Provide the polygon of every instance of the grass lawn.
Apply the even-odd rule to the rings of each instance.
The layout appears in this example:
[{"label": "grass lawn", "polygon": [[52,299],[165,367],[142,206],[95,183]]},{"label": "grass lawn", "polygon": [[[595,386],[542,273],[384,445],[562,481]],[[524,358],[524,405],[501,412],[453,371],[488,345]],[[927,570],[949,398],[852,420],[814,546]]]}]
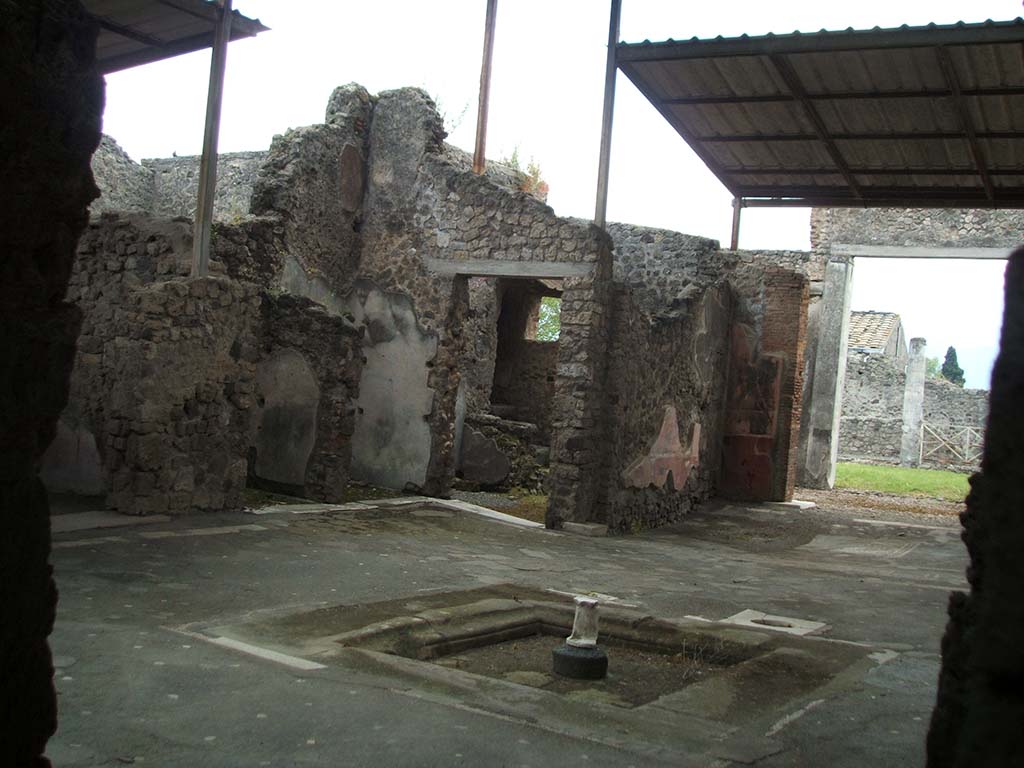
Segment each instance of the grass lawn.
[{"label": "grass lawn", "polygon": [[836,488],[872,491],[904,495],[933,497],[958,502],[964,499],[969,489],[967,475],[949,471],[888,466],[880,466],[850,463],[839,463],[837,467]]},{"label": "grass lawn", "polygon": [[548,505],[548,495],[528,494],[517,497],[515,505],[508,507],[502,507],[498,510],[504,513],[536,522],[544,523],[546,510]]}]

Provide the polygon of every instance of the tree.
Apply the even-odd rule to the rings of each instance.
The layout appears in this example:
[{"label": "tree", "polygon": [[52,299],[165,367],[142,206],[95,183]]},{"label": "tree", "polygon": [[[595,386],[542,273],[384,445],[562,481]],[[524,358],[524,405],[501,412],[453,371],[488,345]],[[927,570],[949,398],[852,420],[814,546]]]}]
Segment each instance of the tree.
[{"label": "tree", "polygon": [[926,379],[937,379],[941,377],[939,357],[930,357],[926,359]]},{"label": "tree", "polygon": [[957,356],[955,348],[950,346],[947,350],[941,369],[942,376],[949,381],[959,386],[964,386],[965,381],[963,369],[958,365]]},{"label": "tree", "polygon": [[542,297],[540,306],[535,340],[542,341],[557,341],[560,334],[560,299],[552,297]]}]

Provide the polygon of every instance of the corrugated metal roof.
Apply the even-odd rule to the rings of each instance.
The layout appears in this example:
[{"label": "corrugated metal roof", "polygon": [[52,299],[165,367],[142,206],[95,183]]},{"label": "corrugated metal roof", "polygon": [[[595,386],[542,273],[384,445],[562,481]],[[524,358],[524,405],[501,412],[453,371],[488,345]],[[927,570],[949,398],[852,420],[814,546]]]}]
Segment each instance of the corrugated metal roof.
[{"label": "corrugated metal roof", "polygon": [[[101,26],[97,42],[97,65],[104,74],[203,49],[212,46],[218,15],[217,4],[211,0],[83,0],[83,5]],[[257,20],[248,18],[233,10],[231,29],[231,40],[251,37],[268,29]]]},{"label": "corrugated metal roof", "polygon": [[900,326],[901,320],[899,315],[894,313],[873,311],[852,311],[850,315],[847,340],[848,347],[867,351],[878,352],[884,351],[892,336]]},{"label": "corrugated metal roof", "polygon": [[999,207],[1024,207],[1024,19],[1003,22],[808,33],[618,45],[618,65],[736,197],[750,200],[750,204]]}]

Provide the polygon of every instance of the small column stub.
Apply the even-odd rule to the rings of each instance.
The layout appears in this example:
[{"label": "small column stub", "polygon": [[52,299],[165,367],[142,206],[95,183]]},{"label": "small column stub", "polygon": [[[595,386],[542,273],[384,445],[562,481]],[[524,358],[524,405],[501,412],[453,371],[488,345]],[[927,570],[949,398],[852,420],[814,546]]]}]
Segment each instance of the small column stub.
[{"label": "small column stub", "polygon": [[563,645],[553,649],[553,669],[556,674],[576,679],[602,679],[607,675],[608,657],[604,650],[597,646],[598,628],[598,600],[578,595],[575,599],[576,608],[572,632]]}]

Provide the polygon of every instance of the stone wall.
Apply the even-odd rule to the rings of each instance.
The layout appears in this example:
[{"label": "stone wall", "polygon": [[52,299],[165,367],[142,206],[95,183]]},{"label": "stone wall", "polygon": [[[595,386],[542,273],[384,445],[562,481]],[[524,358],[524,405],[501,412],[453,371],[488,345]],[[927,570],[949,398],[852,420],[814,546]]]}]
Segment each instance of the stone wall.
[{"label": "stone wall", "polygon": [[[373,107],[368,149],[368,179],[362,224],[360,276],[388,290],[410,296],[422,329],[437,335],[437,350],[428,369],[428,386],[435,392],[428,422],[431,439],[430,459],[423,488],[429,492],[444,492],[454,473],[455,409],[461,373],[460,365],[471,342],[465,332],[469,306],[469,281],[475,260],[508,264],[508,277],[515,276],[521,261],[564,262],[593,265],[587,274],[565,280],[554,411],[562,415],[555,421],[552,457],[552,525],[558,525],[562,519],[587,520],[594,514],[595,487],[598,480],[598,457],[592,449],[602,428],[599,413],[604,372],[605,306],[601,299],[610,274],[610,252],[601,232],[586,224],[557,218],[542,202],[491,177],[474,175],[442,144],[443,130],[432,102],[420,90],[404,89],[380,94]],[[431,261],[457,265],[461,275],[432,271]]]},{"label": "stone wall", "polygon": [[[841,420],[839,460],[869,463],[896,464],[900,462],[904,392],[907,375],[897,360],[887,355],[851,351],[847,361]],[[944,428],[952,426],[970,427],[983,432],[988,413],[988,391],[965,389],[941,379],[927,379],[924,383],[923,408],[923,423],[950,437],[956,436]],[[926,437],[927,449],[920,466],[968,471],[975,466],[943,448],[932,451],[939,444],[932,438]],[[959,436],[956,441],[959,447],[966,436]],[[978,441],[971,437],[971,444],[977,446]]]},{"label": "stone wall", "polygon": [[259,300],[255,287],[220,277],[170,279],[143,286],[130,294],[114,322],[114,336],[104,347],[105,378],[109,386],[103,424],[106,447],[103,460],[112,477],[107,505],[128,514],[171,513],[240,508],[240,495],[246,484],[246,449],[255,389],[254,329]]},{"label": "stone wall", "polygon": [[[145,213],[168,218],[179,217],[194,218],[197,200],[200,156],[186,156],[157,159],[145,159],[140,164],[131,159],[112,137],[104,135],[99,147],[92,157],[91,165],[101,196],[90,205],[90,213],[95,216],[105,213]],[[250,200],[257,175],[267,156],[267,152],[240,152],[219,154],[214,204],[214,219],[220,221],[235,221],[250,212]]]},{"label": "stone wall", "polygon": [[885,354],[875,354],[851,350],[848,354],[843,393],[839,443],[839,460],[871,463],[898,464],[900,460],[904,393],[907,372],[893,358]]},{"label": "stone wall", "polygon": [[973,247],[1014,247],[1020,242],[1020,234],[1024,227],[1024,210],[950,209],[835,208],[817,208],[812,210],[811,227],[811,242],[813,251],[827,253],[829,246],[834,243],[897,246]]},{"label": "stone wall", "polygon": [[[253,185],[252,215],[215,228],[214,252],[232,279],[254,282],[270,299],[299,296],[322,307],[324,318],[345,319],[365,329],[358,394],[347,383],[340,398],[356,397],[351,418],[334,422],[341,448],[350,444],[352,477],[387,486],[444,495],[455,475],[457,426],[499,401],[539,427],[514,453],[528,456],[550,437],[549,522],[605,520],[617,531],[666,522],[715,485],[722,424],[731,423],[736,444],[752,436],[748,420],[725,422],[726,369],[770,369],[771,385],[762,403],[733,403],[742,410],[769,408],[757,448],[769,451],[755,472],[769,472],[757,493],[784,495],[789,426],[797,423],[789,386],[799,379],[794,353],[803,327],[781,303],[805,309],[800,292],[812,267],[809,255],[722,252],[713,241],[621,225],[612,228],[620,240],[614,272],[610,238],[586,222],[561,219],[499,167],[480,177],[470,171],[464,154],[444,146],[442,124],[431,100],[419,89],[403,89],[373,96],[353,84],[333,92],[323,124],[292,130],[275,140]],[[342,478],[343,452],[326,458],[325,469],[314,469],[325,408],[325,391],[334,387],[319,360],[335,353],[326,347],[308,348],[296,337],[277,339],[263,326],[255,382],[267,394],[257,414],[249,472],[253,481],[296,487],[306,460],[305,486],[325,495],[337,493],[324,478]],[[500,319],[501,294],[518,286],[561,293],[561,336],[557,345],[532,341],[519,328],[502,342]],[[690,439],[698,416],[706,435],[689,454],[670,440],[676,461],[698,463],[692,487],[667,500],[639,491],[659,436]],[[144,275],[138,263],[125,273],[144,284],[181,268],[182,260],[161,260],[159,243],[149,242],[157,252]],[[113,269],[135,255],[113,242],[103,248]],[[106,288],[86,298],[98,308],[97,322],[104,323]],[[529,263],[543,262],[560,285],[538,279]],[[622,339],[611,336],[614,311],[636,317],[621,320]],[[280,433],[290,449],[277,453],[269,434]],[[631,347],[647,361],[640,371],[627,355]],[[734,355],[737,332],[744,338],[742,361]],[[735,303],[741,330],[727,329]],[[644,404],[633,411],[615,410],[630,400]],[[608,450],[610,429],[616,430],[616,454]],[[665,407],[677,408],[673,433]],[[613,370],[607,366],[611,350],[620,357]],[[685,485],[680,464],[672,482]],[[609,471],[622,482],[609,490]],[[290,375],[296,384],[289,392],[282,382]],[[318,319],[320,333],[334,333]],[[82,354],[96,354],[89,340]],[[733,395],[746,384],[736,380]]]},{"label": "stone wall", "polygon": [[719,475],[730,327],[732,318],[732,293],[723,282],[691,294],[690,299],[670,310],[656,310],[642,302],[633,288],[617,285],[614,295],[611,348],[608,370],[608,429],[605,519],[611,531],[623,532],[658,526],[674,521],[715,492]]},{"label": "stone wall", "polygon": [[[324,124],[297,129],[276,138],[253,185],[252,216],[214,228],[214,252],[233,279],[253,281],[270,295],[302,297],[321,306],[327,316],[344,317],[365,328],[361,382],[351,422],[352,475],[397,488],[410,487],[429,493],[446,494],[454,472],[455,415],[464,359],[471,344],[466,332],[470,308],[468,279],[476,262],[508,265],[508,277],[515,277],[524,260],[585,265],[564,281],[563,334],[556,365],[552,347],[531,346],[524,356],[534,386],[516,385],[517,397],[526,398],[543,389],[562,404],[552,470],[559,479],[553,525],[564,519],[586,520],[594,515],[599,477],[605,352],[607,344],[606,293],[610,278],[610,249],[606,237],[587,223],[558,219],[546,205],[512,185],[518,177],[497,166],[481,177],[471,173],[464,154],[446,147],[435,106],[423,92],[409,88],[373,97],[355,85],[338,88],[330,98]],[[291,394],[277,393],[266,409],[296,415],[295,454],[274,458],[268,470],[257,447],[251,471],[296,479],[295,456],[311,450],[309,425],[323,416],[325,387],[315,359],[329,351],[303,349],[295,338],[264,354],[257,380],[273,390],[288,370],[301,382]],[[112,262],[128,258],[113,243]],[[103,292],[86,300],[103,306]],[[176,168],[188,166],[179,158],[169,164]],[[276,424],[279,416],[259,417]]]},{"label": "stone wall", "polygon": [[[197,201],[201,156],[180,156],[170,158],[144,159],[141,166],[150,172],[153,186],[153,206],[148,211],[156,216],[170,218],[179,216],[194,219]],[[214,200],[214,220],[233,221],[249,213],[251,196],[258,172],[267,156],[266,152],[257,151],[218,154],[217,177]]]},{"label": "stone wall", "polygon": [[[725,495],[747,499],[791,499],[802,387],[802,373],[810,276],[819,278],[824,268],[810,253],[794,252],[721,251],[715,241],[630,225],[612,224],[608,228],[615,241],[615,282],[632,296],[620,315],[645,317],[652,326],[649,339],[634,335],[631,342],[643,357],[659,323],[680,324],[667,336],[677,344],[692,339],[696,328],[706,328],[701,344],[709,359],[693,358],[694,352],[662,350],[663,360],[642,358],[661,376],[691,378],[687,395],[676,395],[684,405],[676,407],[677,428],[684,455],[699,413],[702,426],[699,466],[689,500],[656,498],[650,494],[628,513],[613,521],[615,527],[656,524],[684,512],[693,499],[703,498],[711,488]],[[633,419],[648,442],[665,434],[645,421],[668,426],[671,420],[649,404],[638,413],[623,413],[612,429],[629,431]],[[632,365],[623,346],[619,364],[609,368],[610,381]],[[722,397],[696,396],[716,376],[726,376],[715,384]],[[730,298],[724,300],[721,286],[727,286]],[[611,395],[612,408],[624,407]]]},{"label": "stone wall", "polygon": [[987,420],[989,409],[989,391],[980,389],[966,389],[942,379],[930,379],[925,382],[924,419],[926,423],[938,425],[964,425],[982,429]]},{"label": "stone wall", "polygon": [[53,664],[47,641],[55,619],[57,592],[50,563],[50,525],[47,495],[37,476],[38,462],[54,434],[59,414],[64,405],[81,314],[64,296],[79,236],[87,221],[87,206],[98,194],[89,169],[89,158],[99,142],[104,83],[94,67],[96,25],[73,0],[39,0],[35,2],[0,2],[0,70],[5,74],[0,86],[6,115],[0,139],[0,262],[4,266],[0,287],[0,339],[4,340],[0,371],[0,602],[0,765],[47,767],[46,743],[57,727],[57,698],[53,683]]},{"label": "stone wall", "polygon": [[349,479],[357,400],[365,360],[362,354],[363,327],[331,314],[306,298],[266,294],[262,295],[259,364],[257,371],[255,455],[251,457],[253,476],[307,497],[336,501],[342,499]]},{"label": "stone wall", "polygon": [[94,177],[100,192],[100,197],[93,201],[90,207],[90,214],[95,215],[113,212],[124,212],[139,213],[153,211],[155,191],[153,172],[149,169],[131,159],[112,137],[103,135],[99,146],[92,157],[91,164]]},{"label": "stone wall", "polygon": [[[211,278],[190,279],[191,227],[187,222],[139,215],[94,218],[81,242],[67,297],[84,310],[84,323],[71,384],[71,396],[61,418],[62,429],[43,462],[44,477],[50,489],[80,491],[83,479],[94,483],[91,491],[104,493],[109,507],[134,514],[237,508],[248,474],[316,498],[340,500],[347,481],[355,398],[363,361],[360,349],[362,329],[303,298],[274,296],[255,284],[224,275],[224,264],[214,259]],[[273,249],[274,240],[255,242],[251,236],[275,231],[257,219],[239,228],[217,228],[212,251],[230,256],[233,272],[248,263],[239,256]],[[309,379],[292,381],[297,369],[285,367],[283,387],[273,373],[287,352],[304,358]],[[297,401],[299,393],[316,392],[313,404]]]},{"label": "stone wall", "polygon": [[733,326],[723,454],[723,470],[720,492],[723,497],[747,500],[791,501],[796,480],[796,456],[799,440],[808,304],[808,282],[805,275],[774,266],[755,265],[737,272],[734,278],[737,295],[737,317]]}]

